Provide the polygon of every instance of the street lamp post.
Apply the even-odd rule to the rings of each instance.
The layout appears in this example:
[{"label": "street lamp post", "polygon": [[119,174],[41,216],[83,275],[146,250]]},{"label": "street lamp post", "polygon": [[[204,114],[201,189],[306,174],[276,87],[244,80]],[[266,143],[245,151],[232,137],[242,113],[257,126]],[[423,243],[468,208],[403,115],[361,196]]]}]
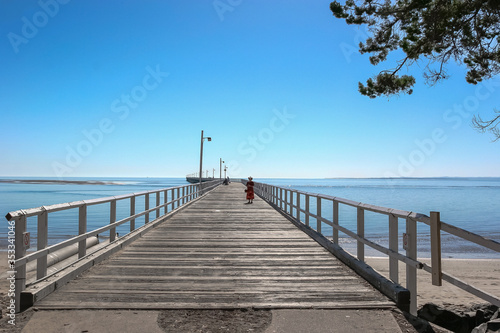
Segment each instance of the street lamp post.
[{"label": "street lamp post", "polygon": [[203,173],[202,172],[202,168],[203,150],[203,143],[204,139],[206,139],[210,142],[211,141],[211,137],[203,137],[203,129],[201,132],[201,140],[200,157],[200,163],[199,176],[199,180],[200,192],[202,187],[202,185],[201,187]]},{"label": "street lamp post", "polygon": [[226,165],[224,168],[224,178],[228,178],[226,176],[226,172],[228,167]]}]

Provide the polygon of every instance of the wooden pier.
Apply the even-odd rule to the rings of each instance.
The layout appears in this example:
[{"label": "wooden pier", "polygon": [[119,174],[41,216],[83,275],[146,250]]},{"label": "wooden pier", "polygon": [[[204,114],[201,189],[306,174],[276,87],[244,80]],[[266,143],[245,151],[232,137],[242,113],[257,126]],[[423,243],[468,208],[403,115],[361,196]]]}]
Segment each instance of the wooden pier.
[{"label": "wooden pier", "polygon": [[273,308],[383,308],[394,307],[394,303],[366,282],[267,203],[256,196],[253,204],[246,204],[244,186],[238,183],[232,183],[228,186],[219,186],[211,192],[177,213],[123,249],[47,296],[35,305],[41,309],[174,309]]}]

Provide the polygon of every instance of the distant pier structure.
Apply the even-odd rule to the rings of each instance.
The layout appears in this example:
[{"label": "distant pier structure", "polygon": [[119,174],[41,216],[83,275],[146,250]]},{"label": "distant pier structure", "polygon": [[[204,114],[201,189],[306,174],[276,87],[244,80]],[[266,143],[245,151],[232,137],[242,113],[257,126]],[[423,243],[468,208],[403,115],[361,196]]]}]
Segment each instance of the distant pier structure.
[{"label": "distant pier structure", "polygon": [[[186,181],[190,183],[195,184],[199,183],[200,179],[200,178],[198,177],[186,176]],[[203,177],[202,179],[201,177],[201,181],[204,182],[214,181],[214,178],[207,178]]]}]

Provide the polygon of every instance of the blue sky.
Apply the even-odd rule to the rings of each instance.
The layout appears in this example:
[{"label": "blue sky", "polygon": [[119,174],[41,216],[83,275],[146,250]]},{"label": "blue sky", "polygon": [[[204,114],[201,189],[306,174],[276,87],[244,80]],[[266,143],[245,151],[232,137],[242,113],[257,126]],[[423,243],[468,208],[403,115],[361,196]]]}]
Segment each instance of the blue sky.
[{"label": "blue sky", "polygon": [[368,55],[360,55],[355,48],[366,32],[334,18],[329,10],[329,1],[246,1],[242,0],[172,1],[81,1],[73,0],[1,1],[0,24],[0,117],[3,128],[0,134],[0,176],[93,177],[180,177],[198,170],[201,129],[214,140],[204,143],[204,170],[218,169],[220,157],[226,161],[231,176],[314,178],[349,177],[500,176],[500,143],[491,143],[491,136],[475,132],[470,125],[472,115],[478,113],[487,119],[499,105],[500,77],[474,87],[466,83],[463,68],[451,63],[448,68],[451,78],[434,87],[425,86],[419,71],[425,64],[412,68],[418,81],[413,95],[372,100],[357,93],[357,83],[395,64],[386,62],[377,68],[369,64]]}]

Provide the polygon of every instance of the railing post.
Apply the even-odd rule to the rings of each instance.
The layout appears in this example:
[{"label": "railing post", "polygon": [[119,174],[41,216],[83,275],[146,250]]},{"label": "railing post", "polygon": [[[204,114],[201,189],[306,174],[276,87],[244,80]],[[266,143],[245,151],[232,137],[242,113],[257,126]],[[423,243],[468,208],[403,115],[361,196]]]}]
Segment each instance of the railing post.
[{"label": "railing post", "polygon": [[[398,217],[393,215],[389,215],[389,249],[395,252],[399,252],[398,245]],[[393,257],[389,257],[389,276],[392,281],[399,284],[399,276],[398,259]]]},{"label": "railing post", "polygon": [[[364,238],[365,235],[364,230],[364,209],[360,207],[357,207],[357,235]],[[357,258],[362,262],[364,262],[364,243],[358,240],[357,243]]]},{"label": "railing post", "polygon": [[[146,193],[145,196],[145,211],[149,210],[149,193]],[[149,213],[146,213],[145,216],[145,224],[149,223]]]},{"label": "railing post", "polygon": [[322,209],[321,204],[321,197],[319,196],[317,196],[317,207],[316,211],[317,219],[316,218],[317,226],[317,232],[321,234],[322,233],[322,229],[321,212]]},{"label": "railing post", "polygon": [[[83,204],[83,205],[79,207],[79,235],[84,234],[87,232],[87,208],[86,204]],[[79,242],[78,247],[78,258],[83,258],[86,254],[86,240],[83,240]]]},{"label": "railing post", "polygon": [[280,207],[279,206],[280,202],[279,192],[279,188],[277,187],[275,187],[275,202],[276,206]]},{"label": "railing post", "polygon": [[[110,203],[110,224],[116,222],[116,200],[112,200]],[[114,227],[110,229],[110,242],[112,242],[115,240],[116,236],[116,227]]]},{"label": "railing post", "polygon": [[[37,250],[41,250],[47,247],[48,233],[48,214],[45,210],[37,216]],[[47,255],[45,255],[37,259],[37,279],[40,279],[47,275]]]},{"label": "railing post", "polygon": [[285,189],[284,192],[284,209],[285,213],[288,213],[288,190]]},{"label": "railing post", "polygon": [[440,231],[441,227],[440,214],[439,212],[430,212],[430,224],[431,246],[431,255],[432,277],[432,284],[436,286],[442,286],[441,258],[441,244]]},{"label": "railing post", "polygon": [[187,188],[183,187],[182,190],[182,198],[183,196],[182,201],[183,206],[185,203],[185,189]]},{"label": "railing post", "polygon": [[339,234],[338,229],[337,229],[334,227],[339,225],[339,205],[338,201],[333,201],[333,220],[332,222],[334,226],[332,227],[333,229],[333,236],[332,234],[334,244],[338,244],[338,240]]},{"label": "railing post", "polygon": [[279,192],[277,187],[273,186],[274,198],[274,202],[277,207],[279,203],[278,192]]},{"label": "railing post", "polygon": [[310,198],[309,194],[305,194],[305,222],[306,226],[309,226],[310,202]]},{"label": "railing post", "polygon": [[299,192],[297,192],[296,199],[296,206],[297,204],[296,212],[296,218],[299,223],[300,221],[301,214],[300,201],[300,196],[301,196]]},{"label": "railing post", "polygon": [[177,188],[177,208],[180,207],[180,188]]},{"label": "railing post", "polygon": [[283,209],[283,190],[284,189],[280,188],[279,200],[280,204],[279,205],[280,209]]},{"label": "railing post", "polygon": [[167,201],[168,203],[168,191],[166,190],[164,190],[164,214],[165,216],[168,212]]},{"label": "railing post", "polygon": [[173,211],[175,209],[174,204],[174,189],[169,190],[171,191],[171,211]]},{"label": "railing post", "polygon": [[[160,206],[160,191],[159,191],[157,192],[156,193],[156,207]],[[160,215],[160,210],[161,209],[157,208],[156,213],[156,219],[158,219]]]},{"label": "railing post", "polygon": [[[135,215],[135,201],[136,197],[135,195],[130,198],[130,216],[131,216]],[[132,219],[130,222],[130,232],[134,231],[135,229],[135,219]]]},{"label": "railing post", "polygon": [[[16,260],[21,258],[25,256],[26,252],[24,245],[24,234],[26,231],[26,217],[27,216],[23,215],[15,219],[15,256]],[[26,282],[26,263],[11,270],[16,271],[15,276],[15,309],[16,313],[19,313],[21,308],[20,299],[21,292],[25,290]]]},{"label": "railing post", "polygon": [[[417,268],[408,264],[406,266],[406,286],[410,293],[410,313],[413,315],[417,315]],[[406,218],[406,232],[408,239],[408,243],[406,252],[406,256],[413,260],[417,260],[417,229],[416,222],[410,218]]]}]

